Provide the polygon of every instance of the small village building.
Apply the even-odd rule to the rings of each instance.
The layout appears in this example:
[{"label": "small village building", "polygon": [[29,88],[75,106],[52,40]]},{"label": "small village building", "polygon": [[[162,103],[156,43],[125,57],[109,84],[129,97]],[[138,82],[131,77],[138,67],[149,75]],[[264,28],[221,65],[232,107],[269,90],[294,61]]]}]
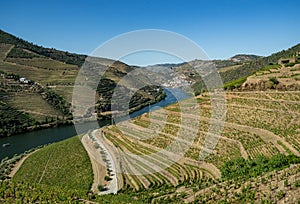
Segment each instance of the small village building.
[{"label": "small village building", "polygon": [[296,58],[295,57],[291,57],[289,58],[281,58],[278,60],[278,64],[283,65],[291,63],[296,63]]},{"label": "small village building", "polygon": [[19,79],[20,82],[26,84],[28,84],[30,81],[27,79],[22,77],[22,78]]}]

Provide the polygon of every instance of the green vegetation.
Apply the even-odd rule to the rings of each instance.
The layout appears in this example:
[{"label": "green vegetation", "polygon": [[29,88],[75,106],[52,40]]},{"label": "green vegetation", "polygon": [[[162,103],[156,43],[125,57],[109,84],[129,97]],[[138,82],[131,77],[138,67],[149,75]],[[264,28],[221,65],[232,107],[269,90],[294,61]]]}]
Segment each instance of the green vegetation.
[{"label": "green vegetation", "polygon": [[273,81],[273,84],[276,84],[274,85],[279,84],[279,82],[277,78],[275,77],[273,77],[269,79],[272,83]]},{"label": "green vegetation", "polygon": [[235,80],[231,82],[229,82],[225,84],[224,85],[224,89],[226,90],[230,90],[238,88],[240,88],[242,85],[247,79],[247,77],[242,77],[240,78]]},{"label": "green vegetation", "polygon": [[67,124],[71,122],[72,116],[70,109],[70,104],[61,96],[57,94],[52,90],[35,83],[23,84],[19,82],[19,76],[14,74],[8,74],[4,72],[1,72],[0,87],[0,114],[2,119],[0,123],[0,137],[7,136],[28,131],[46,127],[50,127],[62,124]]},{"label": "green vegetation", "polygon": [[[291,179],[290,175],[299,176],[300,157],[296,156],[300,151],[299,131],[300,127],[298,117],[300,96],[299,92],[234,92],[227,92],[227,109],[226,124],[220,138],[211,155],[199,163],[199,154],[208,135],[210,120],[213,110],[208,92],[196,99],[202,110],[198,113],[195,104],[188,103],[180,107],[177,103],[164,108],[163,112],[155,111],[131,120],[137,128],[127,126],[122,133],[115,125],[103,128],[103,135],[115,148],[131,153],[145,156],[144,163],[138,160],[130,161],[120,157],[121,168],[129,173],[132,164],[141,175],[123,175],[123,186],[117,195],[95,195],[90,189],[93,181],[91,163],[79,139],[75,137],[68,140],[47,146],[35,152],[27,158],[19,170],[10,181],[7,176],[12,167],[22,156],[18,156],[11,160],[3,160],[0,166],[0,203],[40,203],[44,202],[55,203],[69,202],[130,203],[182,203],[193,196],[195,203],[206,202],[217,203],[250,203],[258,197],[265,203],[273,194],[274,202],[288,196],[288,189],[299,188],[299,182]],[[40,47],[14,37],[0,31],[0,69],[6,73],[2,72],[0,96],[0,117],[5,119],[0,122],[0,135],[5,136],[44,125],[63,123],[71,120],[70,103],[74,80],[83,56]],[[278,58],[300,48],[300,44],[291,49],[262,58],[251,56],[252,62],[243,56],[236,56],[242,62],[224,61],[216,61],[217,68],[225,68],[220,73],[225,83],[224,87],[229,90],[239,88],[245,81],[249,75],[258,71],[267,72],[280,66],[276,64]],[[111,95],[118,81],[134,68],[117,61],[107,72],[97,88],[98,102],[96,108],[99,113],[110,110]],[[170,160],[162,154],[152,155],[176,140],[176,134],[181,130],[185,137],[180,138],[184,141],[191,135],[189,129],[197,133],[194,139],[180,161],[170,165]],[[136,92],[129,105],[132,111],[161,99],[165,96],[159,87],[146,87]],[[275,180],[284,184],[283,189],[275,186],[268,186],[271,195],[262,196],[255,185],[272,185]],[[205,92],[205,86],[196,74],[187,72],[188,76],[197,82],[194,86],[199,93]],[[180,108],[187,108],[190,112],[184,122],[191,127],[183,127]],[[18,79],[25,76],[38,83],[28,85],[21,84]],[[153,174],[142,174],[156,166],[165,169]],[[146,131],[155,132],[158,136],[143,138]],[[195,117],[194,113],[201,116],[201,124],[195,124]],[[105,183],[111,179],[110,173],[104,174]],[[97,190],[104,191],[105,185],[99,185]],[[269,80],[274,84],[278,83],[277,77]],[[162,121],[166,122],[160,130]],[[124,85],[123,90],[129,91]],[[184,63],[181,68],[187,68]]]},{"label": "green vegetation", "polygon": [[64,98],[56,93],[51,89],[50,88],[45,88],[41,94],[42,95],[45,97],[46,101],[50,104],[56,109],[62,112],[62,114],[68,118],[68,119],[72,119],[72,115],[70,111],[70,108],[71,104],[67,102]]},{"label": "green vegetation", "polygon": [[13,182],[22,183],[22,182],[36,184],[42,184],[54,187],[58,187],[61,189],[72,189],[83,190],[87,191],[90,189],[93,179],[92,167],[87,153],[81,143],[80,139],[78,137],[74,137],[55,144],[52,144],[41,149],[34,153],[27,159],[25,161],[19,170],[15,175],[12,180]]},{"label": "green vegetation", "polygon": [[242,177],[245,178],[255,177],[264,173],[276,170],[280,170],[285,168],[292,164],[296,164],[300,163],[300,157],[293,155],[286,156],[281,154],[279,154],[272,157],[268,158],[264,156],[260,156],[258,157],[254,160],[246,160],[243,158],[239,158],[225,162],[223,166],[221,168],[222,178],[227,179],[237,179]]},{"label": "green vegetation", "polygon": [[[279,59],[288,55],[294,55],[296,51],[300,51],[300,44],[297,44],[297,45],[287,50],[285,50],[278,52],[266,57],[261,57],[254,59],[254,57],[252,61],[244,61],[234,64],[240,66],[235,66],[229,70],[228,67],[220,67],[216,66],[219,68],[219,73],[221,77],[223,82],[225,85],[230,82],[247,77],[254,74],[259,71],[268,71],[271,69],[276,69],[280,66],[277,63]],[[193,86],[192,86],[195,91],[196,96],[197,95],[203,93],[206,89],[205,85],[202,80],[200,76],[193,74],[193,77],[189,77],[189,75],[185,76],[196,82]],[[178,69],[180,70],[181,69],[186,68],[184,69],[190,68],[189,66],[185,64],[186,65],[180,65]],[[229,87],[233,88],[229,84],[228,89]],[[231,66],[233,65],[232,63]]]},{"label": "green vegetation", "polygon": [[[71,107],[71,103],[74,85],[79,69],[87,56],[69,53],[41,47],[28,42],[0,30],[0,70],[1,76],[0,91],[4,90],[7,96],[5,101],[0,98],[7,106],[16,109],[19,115],[28,115],[20,117],[23,122],[25,116],[29,120],[21,125],[25,127],[19,127],[19,124],[15,125],[19,119],[15,115],[16,122],[10,122],[11,126],[4,124],[0,128],[0,136],[6,136],[39,128],[45,128],[57,125],[71,123],[72,118]],[[135,69],[135,67],[129,66],[121,62],[102,58],[96,58],[88,62],[93,66],[103,66],[108,68],[97,88],[96,109],[99,121],[111,116],[105,114],[111,110],[111,98],[117,83],[129,72]],[[137,91],[131,99],[129,104],[130,112],[143,108],[143,107],[161,100],[165,97],[163,89],[156,86],[149,86]],[[100,77],[93,74],[88,73],[84,80],[93,81],[93,77]],[[28,79],[31,83],[27,84],[19,82],[20,77]],[[124,85],[126,96],[130,90]],[[92,114],[88,112],[87,116]],[[120,98],[125,98],[121,95]],[[126,83],[130,84],[130,81]]]},{"label": "green vegetation", "polygon": [[28,51],[27,52],[22,49],[18,48],[14,48],[8,53],[7,57],[10,58],[29,58],[31,59],[35,57],[42,57],[38,55]]},{"label": "green vegetation", "polygon": [[0,181],[3,180],[11,178],[9,176],[9,175],[12,169],[17,162],[24,157],[30,153],[37,150],[38,149],[42,148],[42,146],[38,146],[38,147],[30,149],[30,150],[24,152],[24,153],[12,156],[14,157],[12,158],[7,158],[7,157],[1,160],[0,165]]},{"label": "green vegetation", "polygon": [[[15,57],[13,61],[12,59],[9,60],[11,63],[0,61],[0,70],[5,72],[8,73],[13,73],[26,78],[32,80],[41,84],[44,86],[61,85],[70,86],[68,85],[73,85],[76,77],[77,72],[78,71],[74,69],[65,71],[64,68],[59,69],[55,69],[54,64],[50,65],[49,64],[49,69],[41,68],[34,66],[29,66],[16,63],[20,60],[15,60]],[[44,60],[44,58],[33,58],[32,60],[40,63],[41,61],[40,59]],[[68,69],[70,65],[65,65],[67,70]],[[38,61],[35,59],[39,59]],[[50,68],[51,66],[52,68],[51,70]],[[24,61],[21,62],[24,63]],[[28,62],[27,60],[26,63]],[[37,65],[39,64],[34,64]]]},{"label": "green vegetation", "polygon": [[[292,166],[280,171],[274,171],[266,173],[262,176],[257,177],[244,180],[228,180],[224,182],[218,184],[206,190],[196,197],[195,203],[260,203],[264,204],[284,202],[287,203],[298,203],[299,197],[296,192],[300,189],[296,187],[297,179],[289,179],[292,178],[299,178],[300,166],[298,165],[294,165]],[[288,179],[288,186],[282,184],[286,183]]]},{"label": "green vegetation", "polygon": [[7,136],[14,134],[19,133],[26,131],[27,127],[29,127],[35,124],[35,120],[29,116],[29,114],[21,112],[5,103],[1,101],[0,102],[0,119],[1,117],[0,124],[0,137]]},{"label": "green vegetation", "polygon": [[13,51],[13,56],[16,57],[24,57],[24,52],[22,51],[20,52],[18,48],[25,49],[43,56],[49,57],[49,58],[63,62],[69,64],[73,64],[79,66],[81,66],[87,56],[85,55],[80,55],[67,52],[59,51],[54,49],[46,48],[39,46],[16,37],[5,32],[1,30],[0,31],[0,43],[3,43],[15,45],[15,47],[16,51]]},{"label": "green vegetation", "polygon": [[[202,121],[198,128],[199,132],[191,148],[184,156],[181,161],[170,166],[163,171],[152,174],[135,176],[131,175],[124,175],[123,179],[124,185],[117,195],[108,195],[98,196],[85,189],[74,189],[71,185],[66,189],[62,189],[60,185],[54,185],[58,182],[56,178],[42,180],[40,184],[29,175],[24,174],[23,180],[16,181],[14,177],[11,182],[5,183],[0,191],[0,203],[1,198],[6,201],[25,201],[34,197],[24,195],[24,189],[30,188],[35,199],[39,201],[44,200],[56,202],[81,202],[85,200],[102,203],[183,203],[188,198],[195,198],[195,203],[215,203],[222,201],[229,203],[249,203],[256,200],[260,195],[262,200],[267,200],[269,195],[276,201],[283,197],[290,196],[289,189],[295,190],[299,184],[290,179],[290,175],[296,175],[297,167],[293,168],[293,173],[279,174],[280,170],[284,171],[300,163],[299,157],[293,155],[285,156],[279,153],[294,154],[291,144],[297,151],[300,146],[297,130],[299,126],[296,120],[292,120],[298,115],[292,115],[288,112],[283,112],[286,105],[292,113],[298,114],[300,105],[293,103],[300,100],[300,93],[268,91],[270,92],[227,92],[228,116],[227,120],[230,125],[226,125],[218,144],[211,155],[204,161],[220,168],[223,178],[215,177],[211,168],[199,168],[198,164],[190,165],[187,161],[194,161],[198,159],[200,149],[207,135],[206,134],[209,128],[209,121]],[[137,129],[131,128],[126,129],[126,134],[114,126],[109,126],[102,129],[106,138],[117,148],[137,155],[149,155],[173,141],[175,135],[179,129],[176,124],[180,124],[181,120],[179,104],[175,104],[165,107],[163,113],[158,110],[133,119],[133,123],[139,127]],[[160,165],[168,164],[168,160],[161,155],[147,158],[147,162],[141,163],[137,161],[134,165],[137,170],[143,173],[143,169],[151,169],[155,160],[160,161]],[[211,116],[209,94],[204,94],[197,100],[201,108],[200,115],[207,118]],[[157,131],[158,137],[149,138],[145,140],[135,140],[139,135],[143,135],[141,128],[151,128]],[[285,188],[268,187],[265,197],[257,185],[268,185],[276,181],[280,182],[288,180]],[[182,108],[188,107],[191,112],[196,113],[190,103],[183,103]],[[157,127],[165,117],[166,124],[159,132]],[[44,166],[49,156],[44,153],[38,158],[43,157]],[[127,161],[122,161],[122,168],[129,170]],[[193,123],[194,119],[192,113],[186,123]],[[36,173],[40,175],[42,170],[38,167]],[[266,135],[271,138],[270,142],[265,140]],[[29,159],[36,155],[42,149],[33,154]],[[239,158],[247,154],[248,158]],[[250,128],[242,128],[239,124]],[[65,157],[69,155],[69,152],[65,152]],[[69,169],[68,165],[61,168]],[[277,137],[286,139],[280,141]],[[50,196],[48,191],[54,192]],[[268,131],[275,134],[271,136]],[[59,160],[55,162],[60,166]],[[54,177],[55,173],[48,175]],[[24,181],[25,177],[31,178]],[[15,189],[13,192],[8,188]],[[242,118],[241,115],[248,115]]]},{"label": "green vegetation", "polygon": [[259,71],[269,71],[271,69],[277,69],[281,66],[280,65],[276,63],[276,64],[271,63],[261,68]]},{"label": "green vegetation", "polygon": [[[22,58],[18,57],[14,58],[6,58],[5,62],[10,62],[29,67],[38,68],[42,68],[47,70],[51,70],[53,72],[55,71],[60,73],[61,77],[64,77],[71,74],[76,75],[77,71],[78,71],[78,67],[74,65],[70,65],[59,61],[48,58],[38,55],[36,55],[40,57],[26,58]],[[9,52],[10,53],[13,51]]]},{"label": "green vegetation", "polygon": [[99,191],[102,192],[100,191],[105,191],[106,189],[103,185],[99,185],[98,188]]},{"label": "green vegetation", "polygon": [[292,67],[298,63],[300,62],[293,62],[291,63],[285,64],[286,67]]},{"label": "green vegetation", "polygon": [[55,109],[52,105],[42,98],[42,96],[36,93],[19,94],[15,93],[17,94],[11,94],[9,99],[7,101],[10,105],[19,110],[29,113],[30,116],[40,123],[52,122],[58,118],[63,118],[63,114],[59,109]]},{"label": "green vegetation", "polygon": [[66,101],[68,101],[71,105],[72,101],[73,87],[74,86],[59,86],[57,87],[53,87],[52,90],[53,90],[58,94],[65,97]]},{"label": "green vegetation", "polygon": [[104,178],[105,181],[110,181],[112,179],[110,177],[106,175]]}]

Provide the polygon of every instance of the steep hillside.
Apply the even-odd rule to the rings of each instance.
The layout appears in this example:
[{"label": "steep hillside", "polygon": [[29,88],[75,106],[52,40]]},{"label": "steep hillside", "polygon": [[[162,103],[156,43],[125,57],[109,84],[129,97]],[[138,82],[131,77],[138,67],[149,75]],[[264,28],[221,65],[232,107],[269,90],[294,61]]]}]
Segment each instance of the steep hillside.
[{"label": "steep hillside", "polygon": [[267,66],[263,69],[248,77],[246,81],[242,84],[241,88],[244,90],[265,90],[269,89],[284,90],[300,90],[300,64],[298,61],[292,64],[282,65],[275,64],[277,65],[271,65]]},{"label": "steep hillside", "polygon": [[[113,172],[112,161],[107,156],[107,152],[111,153],[116,166],[128,173],[134,172],[138,175],[124,174],[117,174],[119,190],[117,195],[97,195],[91,192],[77,191],[72,186],[64,189],[65,185],[61,186],[56,177],[70,167],[60,162],[59,156],[51,157],[47,164],[44,154],[51,154],[51,149],[55,149],[52,155],[57,154],[64,149],[63,143],[54,144],[29,156],[28,160],[12,180],[1,181],[0,200],[13,202],[20,201],[20,202],[49,200],[58,202],[67,201],[79,201],[119,203],[181,203],[185,202],[204,203],[214,203],[218,202],[233,203],[265,203],[269,201],[281,203],[297,203],[300,199],[298,195],[300,188],[299,182],[300,146],[299,134],[300,126],[299,116],[300,112],[299,105],[300,96],[299,91],[284,92],[270,91],[227,92],[227,115],[224,130],[216,147],[207,159],[199,161],[199,155],[208,132],[212,110],[209,94],[204,94],[198,97],[198,104],[201,108],[201,112],[196,111],[196,106],[191,105],[189,99],[180,107],[176,104],[143,115],[131,120],[133,126],[123,126],[122,132],[114,125],[103,128],[94,135],[86,135],[86,150],[93,155],[100,154],[99,158],[94,157],[93,165],[98,162],[103,172]],[[181,108],[187,109],[191,112],[186,115],[188,124],[194,124],[195,117],[200,114],[201,118],[199,126],[195,125],[193,131],[198,131],[197,135],[187,151],[180,160],[171,165],[168,159],[161,150],[177,140],[176,136],[180,130],[187,134],[187,127],[182,125]],[[129,154],[144,155],[142,163],[136,158],[135,162],[128,157],[119,155],[121,150]],[[70,158],[69,163],[76,159],[74,148],[64,151],[64,157]],[[43,169],[47,170],[40,184],[31,181],[38,181],[34,175],[40,175]],[[145,174],[156,166],[167,167],[155,173]],[[113,174],[109,174],[106,184],[100,186],[99,190],[104,193],[106,185],[108,185]],[[156,137],[147,137],[147,133],[156,133]],[[75,165],[73,171],[80,169],[82,165]],[[25,189],[30,189],[31,194],[24,195]],[[183,144],[189,135],[185,135],[185,137],[181,137]],[[99,145],[99,141],[108,149],[105,150]],[[69,176],[62,181],[75,178],[73,176]],[[107,174],[101,174],[104,180]],[[30,176],[25,172],[31,172]],[[100,176],[97,172],[93,174]],[[50,189],[52,194],[48,195]]]},{"label": "steep hillside", "polygon": [[72,53],[61,51],[51,48],[45,48],[26,41],[1,30],[0,31],[0,42],[1,44],[5,44],[14,45],[11,52],[8,56],[9,57],[33,58],[39,55],[43,56],[69,64],[80,66],[82,65],[84,61],[87,56],[85,55],[80,55]]},{"label": "steep hillside", "polygon": [[87,191],[89,190],[92,182],[92,169],[88,155],[81,143],[78,135],[70,139],[47,146],[32,153],[29,158],[25,160],[21,167],[13,177],[13,181],[17,183],[22,183],[22,182],[34,184],[47,185],[51,187],[55,187],[63,189],[73,189]]},{"label": "steep hillside", "polygon": [[[233,57],[233,59],[217,61],[213,61],[225,85],[230,82],[237,80],[239,87],[242,80],[242,84],[248,76],[252,75],[261,69],[263,71],[266,67],[270,65],[277,64],[279,59],[282,58],[295,55],[295,53],[300,52],[300,43],[288,49],[278,52],[266,57],[262,57],[249,55],[237,55]],[[193,87],[195,90],[196,94],[199,94],[205,90],[205,85],[202,80],[200,76],[191,68],[189,64],[185,63],[174,67],[178,72],[184,74],[187,79],[193,81]],[[202,61],[197,60],[193,63],[202,63]],[[233,86],[235,85],[233,82]]]},{"label": "steep hillside", "polygon": [[[79,70],[87,56],[75,54],[38,46],[16,37],[0,30],[0,65],[1,79],[0,90],[4,96],[0,98],[1,103],[10,108],[4,110],[17,110],[20,116],[15,123],[11,123],[0,127],[0,137],[38,128],[48,127],[62,123],[69,123],[72,118],[70,106],[71,106],[74,84]],[[107,69],[97,88],[96,108],[98,119],[103,119],[111,116],[108,114],[111,108],[110,101],[113,93],[113,89],[121,79],[136,68],[125,64],[121,62],[103,58],[88,58],[94,62],[93,67],[103,67]],[[160,100],[165,96],[161,88],[154,86],[147,86],[142,89],[136,91],[130,102],[130,109],[133,111]],[[27,123],[23,123],[21,128],[19,124],[19,119],[23,121],[23,113],[26,113],[29,118]],[[128,84],[124,83],[123,88],[126,89],[130,82],[128,79]],[[93,74],[94,79],[99,75]],[[0,114],[7,115],[7,113],[1,112]],[[100,79],[100,75],[95,81]]]},{"label": "steep hillside", "polygon": [[278,60],[283,57],[289,56],[293,56],[294,54],[300,50],[300,44],[298,44],[286,50],[281,51],[273,54],[269,56],[260,58],[249,62],[243,63],[242,66],[235,68],[236,69],[227,70],[221,73],[221,77],[222,77],[224,83],[226,83],[240,78],[243,77],[249,76],[253,74],[257,71],[263,68],[268,65],[273,64],[277,64]]},{"label": "steep hillside", "polygon": [[[299,178],[300,150],[300,91],[288,85],[298,83],[299,67],[298,61],[281,65],[277,64],[280,58],[293,56],[300,48],[298,44],[291,49],[251,61],[236,62],[229,60],[217,62],[220,74],[226,83],[226,116],[222,133],[219,137],[211,133],[210,124],[223,122],[211,117],[220,110],[214,108],[210,93],[201,93],[205,88],[200,78],[187,63],[176,65],[166,65],[194,82],[198,82],[196,103],[188,99],[120,123],[104,127],[94,132],[85,134],[79,141],[77,137],[55,144],[50,145],[28,155],[22,159],[18,157],[0,162],[0,202],[7,203],[63,202],[86,203],[208,203],[299,203],[300,182]],[[65,120],[69,111],[69,103],[57,93],[68,96],[68,88],[73,89],[74,80],[79,68],[77,64],[69,64],[24,47],[17,47],[13,44],[0,43],[0,51],[1,89],[0,93],[1,101],[0,114],[8,120],[1,121],[1,134],[11,134],[13,130],[19,130],[33,126],[37,126],[36,121],[54,123]],[[97,88],[98,100],[96,108],[99,114],[110,110],[111,95],[117,83],[129,72],[137,69],[120,62],[111,65]],[[138,92],[130,103],[132,109],[162,98],[162,90],[157,91],[157,87],[147,87]],[[217,141],[216,145],[209,156],[200,160],[199,156],[202,151],[210,151],[204,145],[208,137],[213,141]],[[104,66],[110,65],[110,60],[96,58],[89,61]],[[271,87],[256,85],[253,80],[272,82]],[[90,66],[86,76],[93,77],[94,66]],[[124,83],[122,88],[127,93],[130,80]],[[119,191],[116,195],[101,195],[113,190]],[[188,147],[187,151],[178,151],[178,147]],[[29,79],[28,84],[19,78],[23,76]],[[177,152],[181,158],[173,162],[172,158],[177,158]],[[19,166],[18,172],[11,172]],[[140,76],[138,71],[133,77]],[[245,90],[237,90],[240,86]]]}]

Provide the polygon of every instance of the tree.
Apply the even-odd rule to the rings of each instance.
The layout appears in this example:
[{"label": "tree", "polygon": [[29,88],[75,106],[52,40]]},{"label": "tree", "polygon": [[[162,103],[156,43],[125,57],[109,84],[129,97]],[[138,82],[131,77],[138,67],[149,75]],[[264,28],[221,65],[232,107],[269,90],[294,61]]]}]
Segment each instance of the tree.
[{"label": "tree", "polygon": [[106,180],[104,181],[108,181],[113,180],[108,176],[106,175],[104,179]]},{"label": "tree", "polygon": [[271,77],[273,78],[268,79],[276,85],[277,84],[279,84],[279,82],[277,78],[275,77]]},{"label": "tree", "polygon": [[98,185],[98,190],[101,191],[105,191],[106,189],[103,185],[99,184],[101,185]]}]

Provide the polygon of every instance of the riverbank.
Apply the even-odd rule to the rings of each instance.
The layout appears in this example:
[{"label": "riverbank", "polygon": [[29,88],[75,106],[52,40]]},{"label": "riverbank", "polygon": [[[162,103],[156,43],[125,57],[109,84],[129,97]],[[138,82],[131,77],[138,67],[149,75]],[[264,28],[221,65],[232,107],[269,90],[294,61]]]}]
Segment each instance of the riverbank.
[{"label": "riverbank", "polygon": [[8,175],[9,178],[12,178],[15,174],[20,168],[25,160],[31,155],[40,149],[37,149],[21,157],[21,159],[16,162],[11,169],[9,174]]},{"label": "riverbank", "polygon": [[[85,133],[89,130],[97,129],[107,125],[111,125],[111,120],[104,120],[99,122],[93,121],[80,124],[76,124],[76,130],[74,125],[64,125],[54,126],[50,128],[43,128],[41,129],[7,137],[0,138],[0,160],[6,157],[11,158],[16,154],[20,154],[30,149],[34,148],[38,146],[60,141],[67,139],[76,135]],[[133,118],[159,107],[163,107],[171,104],[177,101],[188,97],[184,91],[178,88],[176,89],[165,90],[167,96],[162,100],[158,102],[151,105],[146,106],[137,111],[131,113],[129,117]],[[3,147],[1,146],[6,143],[12,144],[8,147]]]},{"label": "riverbank", "polygon": [[49,123],[45,123],[32,126],[25,127],[22,129],[15,132],[12,132],[11,134],[3,136],[1,134],[0,138],[9,137],[17,135],[24,133],[32,132],[33,131],[45,129],[50,128],[61,126],[68,125],[73,125],[73,124],[72,120],[60,120],[58,121],[57,121]]},{"label": "riverbank", "polygon": [[[39,130],[50,128],[67,125],[74,125],[74,123],[78,123],[91,122],[95,121],[95,118],[91,116],[90,118],[85,118],[87,117],[81,118],[76,118],[75,122],[73,119],[58,118],[57,120],[50,122],[38,123],[34,125],[26,126],[25,126],[21,128],[15,128],[7,134],[0,135],[0,138],[8,137],[34,131]],[[139,104],[129,110],[129,114],[131,114],[142,109],[147,106],[157,103],[164,99],[167,95],[163,92],[162,94],[151,100],[144,103]],[[112,111],[105,111],[97,115],[97,119],[99,122],[111,120],[112,116]]]},{"label": "riverbank", "polygon": [[5,158],[1,160],[0,165],[0,180],[5,180],[5,179],[13,177],[14,175],[19,169],[25,160],[33,153],[37,151],[43,147],[44,146],[41,146],[28,150],[21,154],[15,155],[11,158]]}]

